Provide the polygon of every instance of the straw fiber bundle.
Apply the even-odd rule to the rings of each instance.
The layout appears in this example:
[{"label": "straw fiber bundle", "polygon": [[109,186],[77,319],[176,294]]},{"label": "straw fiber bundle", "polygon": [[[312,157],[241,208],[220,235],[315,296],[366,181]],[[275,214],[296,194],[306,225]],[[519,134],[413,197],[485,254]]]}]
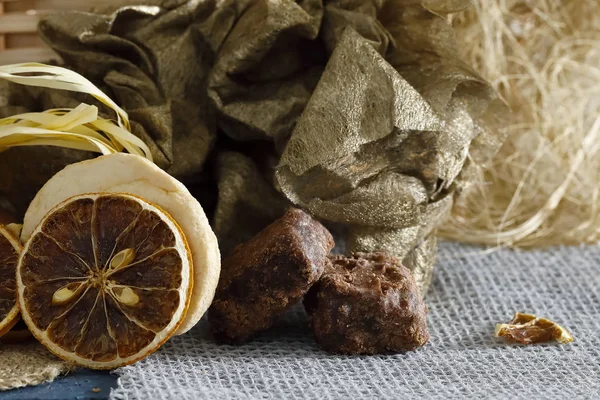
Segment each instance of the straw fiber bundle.
[{"label": "straw fiber bundle", "polygon": [[459,42],[463,44],[465,57],[497,90],[513,111],[490,129],[507,129],[508,139],[491,164],[479,169],[476,182],[456,204],[452,217],[439,233],[444,237],[460,241],[502,246],[535,247],[564,244],[596,243],[600,233],[600,77],[600,4],[595,0],[476,0],[474,8],[453,20]]}]

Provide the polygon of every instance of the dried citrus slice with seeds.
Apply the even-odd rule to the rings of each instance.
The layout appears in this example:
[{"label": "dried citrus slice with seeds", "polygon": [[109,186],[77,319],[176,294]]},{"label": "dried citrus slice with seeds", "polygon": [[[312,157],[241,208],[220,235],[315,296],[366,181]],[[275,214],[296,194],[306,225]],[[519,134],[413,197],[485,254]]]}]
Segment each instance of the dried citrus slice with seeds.
[{"label": "dried citrus slice with seeds", "polygon": [[0,337],[9,331],[19,319],[19,310],[17,301],[15,273],[21,248],[20,244],[4,226],[0,224]]},{"label": "dried citrus slice with seeds", "polygon": [[189,244],[193,259],[194,285],[191,302],[185,317],[175,334],[182,334],[188,331],[200,320],[212,302],[218,284],[220,271],[220,255],[216,237],[200,204],[182,183],[145,158],[127,153],[116,153],[68,165],[54,176],[39,190],[25,214],[21,236],[21,242],[25,243],[47,213],[57,205],[71,197],[86,193],[108,192],[113,193],[129,193],[140,197],[166,211],[180,226]]},{"label": "dried citrus slice with seeds", "polygon": [[190,300],[192,288],[192,258],[184,235],[175,221],[163,210],[134,195],[101,193],[78,195],[63,202],[48,213],[33,232],[21,254],[17,270],[18,297],[23,319],[35,337],[57,356],[82,366],[98,369],[110,369],[135,362],[156,350],[173,334],[183,320]]}]

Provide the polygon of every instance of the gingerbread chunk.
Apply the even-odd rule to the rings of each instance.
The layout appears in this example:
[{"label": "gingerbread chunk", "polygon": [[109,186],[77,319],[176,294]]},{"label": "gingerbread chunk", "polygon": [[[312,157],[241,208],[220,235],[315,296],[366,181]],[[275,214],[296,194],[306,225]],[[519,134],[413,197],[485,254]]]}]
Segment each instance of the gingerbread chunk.
[{"label": "gingerbread chunk", "polygon": [[305,298],[304,303],[318,344],[326,351],[345,354],[373,354],[392,353],[413,350],[424,345],[429,339],[426,317],[426,309],[414,278],[409,270],[401,264],[400,260],[382,253],[356,253],[353,257],[337,256],[330,257],[332,265],[328,267],[319,281],[309,292]]},{"label": "gingerbread chunk", "polygon": [[270,327],[275,318],[300,301],[310,288],[322,275],[325,265],[330,263],[327,257],[334,244],[333,238],[326,228],[308,214],[298,209],[290,209],[285,215],[266,228],[245,244],[239,245],[234,251],[232,255],[223,261],[221,277],[213,303],[209,311],[209,319],[212,331],[216,339],[222,342],[240,343],[246,341],[255,334]]}]

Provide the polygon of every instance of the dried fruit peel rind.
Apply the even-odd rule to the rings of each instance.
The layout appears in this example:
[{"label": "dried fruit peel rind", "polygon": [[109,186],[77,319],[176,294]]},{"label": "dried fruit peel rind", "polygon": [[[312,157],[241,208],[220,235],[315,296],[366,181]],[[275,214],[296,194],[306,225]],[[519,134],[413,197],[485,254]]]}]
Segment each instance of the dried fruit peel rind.
[{"label": "dried fruit peel rind", "polygon": [[501,324],[497,324],[495,330],[494,336],[503,338],[509,341],[524,344],[531,344],[547,342],[554,340],[562,344],[570,343],[574,340],[571,334],[563,327],[548,319],[529,314],[517,312],[509,323]]}]

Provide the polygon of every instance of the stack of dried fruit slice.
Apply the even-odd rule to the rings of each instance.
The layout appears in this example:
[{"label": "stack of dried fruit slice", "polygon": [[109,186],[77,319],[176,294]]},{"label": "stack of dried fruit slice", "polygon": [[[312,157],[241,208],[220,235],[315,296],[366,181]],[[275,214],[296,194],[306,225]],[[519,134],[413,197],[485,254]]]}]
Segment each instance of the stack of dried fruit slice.
[{"label": "stack of dried fruit slice", "polygon": [[25,216],[21,237],[24,247],[21,252],[19,244],[7,231],[0,229],[0,292],[0,334],[17,321],[19,307],[24,322],[35,337],[53,353],[70,362],[95,369],[110,369],[135,362],[156,350],[172,335],[184,333],[198,322],[212,301],[220,274],[220,256],[216,238],[200,205],[181,183],[144,158],[134,155],[117,153],[70,165],[47,182],[32,202]]},{"label": "stack of dried fruit slice", "polygon": [[198,322],[211,304],[218,283],[220,271],[220,255],[216,237],[201,206],[183,184],[143,157],[124,153],[116,153],[69,165],[49,180],[40,190],[31,203],[25,215],[21,236],[21,242],[25,243],[48,212],[65,200],[84,193],[128,193],[139,197],[150,203],[158,206],[174,219],[181,228],[190,248],[193,262],[193,277],[194,283],[190,305],[181,325],[175,334],[185,333]]},{"label": "stack of dried fruit slice", "polygon": [[212,302],[220,275],[220,255],[216,238],[200,205],[183,184],[153,164],[151,149],[131,132],[127,113],[87,79],[65,68],[30,63],[1,67],[0,77],[19,84],[87,93],[116,112],[116,121],[100,118],[96,107],[83,104],[74,109],[48,110],[41,113],[27,113],[0,120],[0,147],[31,145],[50,145],[99,152],[106,156],[70,165],[50,179],[38,193],[27,210],[20,235],[24,248],[0,224],[0,336],[11,328],[18,319],[19,308],[30,331],[50,350],[64,359],[85,366],[104,369],[132,363],[155,350],[172,335],[185,333],[199,321]]}]

